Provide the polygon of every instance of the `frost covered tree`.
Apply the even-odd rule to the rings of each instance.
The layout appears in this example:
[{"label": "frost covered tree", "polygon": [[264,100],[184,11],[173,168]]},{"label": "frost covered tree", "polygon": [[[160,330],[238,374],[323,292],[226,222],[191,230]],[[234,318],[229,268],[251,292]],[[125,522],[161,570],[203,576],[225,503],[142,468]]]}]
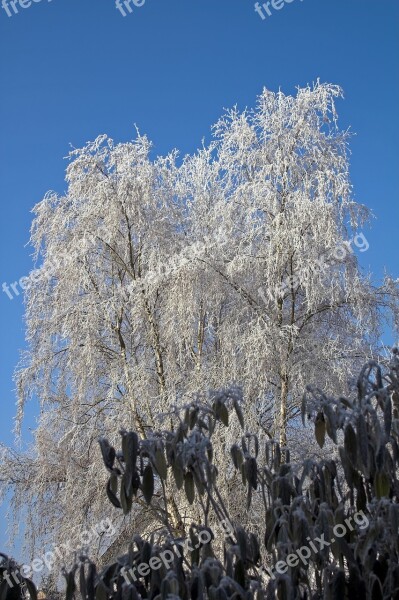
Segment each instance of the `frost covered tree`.
[{"label": "frost covered tree", "polygon": [[[6,450],[0,470],[5,490],[12,488],[15,510],[23,507],[30,519],[31,540],[78,541],[80,531],[103,518],[103,473],[95,442],[99,436],[130,425],[143,439],[158,426],[157,415],[172,413],[175,405],[196,397],[199,390],[218,389],[234,384],[243,387],[248,430],[278,437],[282,449],[288,445],[288,424],[296,415],[306,384],[316,383],[327,392],[346,391],[348,374],[356,373],[361,363],[378,352],[378,341],[385,318],[398,324],[398,285],[387,277],[378,289],[361,273],[354,250],[367,239],[357,231],[369,218],[368,210],[353,200],[348,167],[348,133],[338,128],[335,100],[342,95],[339,87],[319,84],[299,90],[295,97],[264,90],[253,111],[230,110],[215,126],[213,143],[179,162],[177,152],[152,160],[148,138],[139,134],[133,143],[116,144],[105,135],[70,154],[65,197],[50,193],[36,206],[31,238],[38,267],[25,296],[28,348],[18,373],[19,421],[29,397],[40,399],[41,411],[33,447],[26,454],[17,456]],[[119,531],[154,527],[158,511],[167,510],[177,531],[195,514],[195,506],[188,509],[179,497],[167,492],[167,505],[150,510],[139,500],[130,522],[120,521]],[[234,475],[225,472],[225,484],[233,514],[240,510],[241,498],[234,494]],[[221,448],[229,448],[235,436],[234,427],[219,436]]]}]

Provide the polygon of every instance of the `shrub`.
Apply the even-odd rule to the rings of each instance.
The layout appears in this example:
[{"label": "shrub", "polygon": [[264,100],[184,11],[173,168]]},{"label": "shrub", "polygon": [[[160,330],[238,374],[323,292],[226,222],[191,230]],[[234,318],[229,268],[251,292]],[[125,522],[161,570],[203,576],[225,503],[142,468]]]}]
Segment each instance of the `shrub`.
[{"label": "shrub", "polygon": [[146,537],[134,536],[126,554],[98,572],[90,560],[83,556],[65,576],[67,582],[66,599],[71,600],[78,591],[84,600],[182,599],[272,599],[399,599],[399,483],[397,478],[399,454],[399,355],[395,348],[386,374],[376,362],[369,362],[361,371],[353,397],[334,399],[315,388],[307,388],[302,405],[302,420],[314,423],[315,439],[322,448],[327,436],[338,449],[337,458],[291,462],[288,452],[284,461],[278,442],[247,433],[231,449],[232,465],[241,476],[247,499],[247,512],[256,498],[256,509],[262,511],[263,529],[255,532],[230,519],[227,500],[218,488],[218,471],[213,460],[213,444],[221,426],[228,427],[233,408],[245,432],[241,402],[236,392],[223,392],[212,395],[209,402],[193,402],[175,413],[176,424],[173,430],[155,432],[143,441],[133,432],[121,431],[121,451],[117,452],[104,438],[99,442],[109,476],[107,495],[112,504],[128,514],[141,497],[152,508],[155,495],[162,497],[167,477],[173,480],[176,488],[184,491],[188,503],[201,511],[201,521],[186,528],[186,538],[176,538],[170,524],[170,516],[166,509],[163,515],[165,528]]}]

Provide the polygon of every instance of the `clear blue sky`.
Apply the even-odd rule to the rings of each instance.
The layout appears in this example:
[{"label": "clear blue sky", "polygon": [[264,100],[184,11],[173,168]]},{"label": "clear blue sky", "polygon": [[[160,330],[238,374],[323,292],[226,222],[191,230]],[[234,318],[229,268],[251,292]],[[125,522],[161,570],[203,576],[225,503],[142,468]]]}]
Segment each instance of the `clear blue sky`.
[{"label": "clear blue sky", "polygon": [[[65,191],[64,173],[69,145],[79,146],[103,132],[122,142],[134,136],[134,123],[154,141],[156,153],[164,153],[177,146],[184,153],[196,149],[203,136],[210,138],[210,127],[221,114],[223,107],[252,105],[263,86],[291,94],[296,86],[320,80],[342,85],[346,99],[338,105],[342,126],[350,126],[358,135],[352,139],[352,175],[356,199],[372,208],[376,216],[372,231],[365,232],[372,247],[361,257],[363,264],[378,276],[385,266],[398,278],[399,210],[398,206],[399,8],[399,0],[295,0],[263,21],[254,11],[254,0],[146,0],[144,5],[123,18],[112,0],[40,0],[10,17],[0,7],[0,133],[0,186],[1,208],[0,237],[0,282],[12,283],[31,270],[30,248],[25,246],[29,238],[30,210],[48,190]],[[1,349],[0,372],[0,440],[11,444],[15,398],[11,376],[24,343],[23,304],[20,297],[11,301],[0,289]],[[0,551],[5,549],[5,524],[0,511]],[[35,406],[28,408],[25,432],[34,424]]]}]

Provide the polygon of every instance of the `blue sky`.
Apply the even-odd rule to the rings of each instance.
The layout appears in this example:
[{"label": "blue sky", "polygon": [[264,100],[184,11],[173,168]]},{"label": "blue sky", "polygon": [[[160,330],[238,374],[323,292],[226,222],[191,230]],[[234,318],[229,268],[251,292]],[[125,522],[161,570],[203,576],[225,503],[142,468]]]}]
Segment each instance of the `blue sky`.
[{"label": "blue sky", "polygon": [[[385,267],[398,278],[398,204],[399,8],[399,0],[294,0],[263,20],[255,13],[253,0],[145,0],[144,5],[123,17],[112,0],[40,0],[10,17],[0,7],[0,132],[0,190],[1,204],[0,237],[0,282],[15,282],[32,268],[28,240],[32,209],[48,190],[65,191],[64,174],[69,144],[78,146],[104,132],[120,142],[134,137],[134,123],[155,142],[155,153],[164,153],[177,146],[183,153],[194,151],[204,137],[210,139],[210,128],[225,108],[237,103],[241,108],[252,105],[262,86],[292,94],[296,88],[319,79],[342,85],[346,99],[338,104],[342,127],[351,126],[356,135],[352,141],[351,173],[356,199],[374,210],[373,230],[365,232],[371,248],[361,258],[363,265],[378,277]],[[11,444],[15,401],[12,373],[24,344],[23,305],[20,295],[11,300],[0,290],[1,347],[0,374],[0,440]],[[10,550],[6,545],[6,527],[0,511],[0,550]],[[24,436],[34,424],[36,406],[28,407]]]}]

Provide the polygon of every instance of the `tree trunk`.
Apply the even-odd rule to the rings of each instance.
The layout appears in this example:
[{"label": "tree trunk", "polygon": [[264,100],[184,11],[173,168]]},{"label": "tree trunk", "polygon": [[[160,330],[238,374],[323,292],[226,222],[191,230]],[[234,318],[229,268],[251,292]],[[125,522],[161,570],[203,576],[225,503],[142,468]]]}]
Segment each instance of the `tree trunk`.
[{"label": "tree trunk", "polygon": [[281,376],[281,394],[280,398],[279,433],[279,441],[283,463],[286,459],[287,439],[287,411],[288,393],[289,387],[288,380],[288,376],[285,372]]},{"label": "tree trunk", "polygon": [[148,299],[144,296],[144,305],[151,331],[154,355],[155,357],[156,369],[160,395],[164,396],[166,392],[166,385],[164,367],[161,347],[159,331],[150,307]]},{"label": "tree trunk", "polygon": [[166,499],[167,508],[170,519],[170,524],[174,535],[178,537],[186,534],[183,521],[177,504],[173,495],[173,491],[168,491]]}]

